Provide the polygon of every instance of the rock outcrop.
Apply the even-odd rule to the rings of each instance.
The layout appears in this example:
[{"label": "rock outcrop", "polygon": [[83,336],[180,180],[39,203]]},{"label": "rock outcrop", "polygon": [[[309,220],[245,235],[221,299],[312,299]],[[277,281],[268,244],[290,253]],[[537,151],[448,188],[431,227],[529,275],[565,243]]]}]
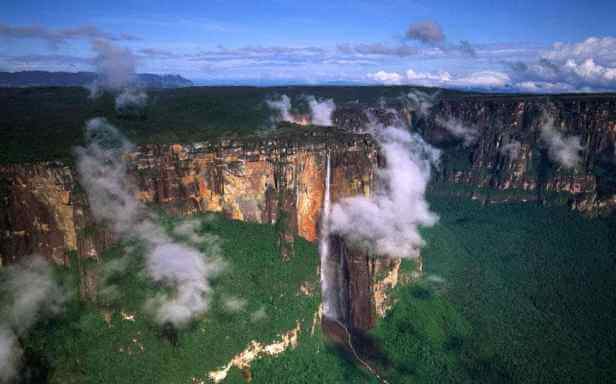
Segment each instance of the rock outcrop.
[{"label": "rock outcrop", "polygon": [[[434,99],[430,115],[424,116],[418,115],[408,100],[393,101],[384,106],[369,109],[375,118],[387,124],[398,118],[402,119],[434,146],[443,150],[441,166],[435,175],[431,191],[462,193],[487,202],[512,201],[537,201],[544,204],[562,202],[589,215],[606,215],[616,210],[616,95],[579,95],[530,96],[459,94],[444,95]],[[567,169],[549,157],[548,145],[541,138],[541,128],[547,116],[552,117],[554,126],[565,137],[578,136],[582,145],[581,162],[573,169]],[[337,110],[333,120],[337,125],[349,131],[355,131],[368,121],[365,105],[352,104]],[[465,143],[446,129],[443,121],[458,122],[473,133],[475,140]],[[507,150],[512,144],[516,147],[515,153]]]},{"label": "rock outcrop", "polygon": [[[219,212],[232,219],[271,224],[278,223],[284,238],[290,241],[297,235],[314,242],[318,236],[318,225],[323,201],[326,152],[331,152],[333,177],[332,194],[334,200],[358,193],[370,194],[372,189],[378,148],[368,135],[356,135],[324,130],[306,130],[301,134],[262,139],[258,138],[242,141],[224,140],[214,143],[198,143],[187,145],[142,145],[127,156],[129,174],[137,188],[137,196],[142,201],[159,207],[171,214],[185,216],[206,212]],[[97,257],[112,239],[94,220],[89,210],[87,197],[80,187],[74,167],[58,162],[0,166],[0,255],[3,263],[11,263],[26,255],[41,254],[60,264],[67,264],[69,251],[76,251],[81,258]]]},{"label": "rock outcrop", "polygon": [[[513,201],[562,202],[589,215],[610,214],[616,209],[616,97],[607,95],[535,97],[472,95],[445,95],[436,101],[429,116],[419,116],[407,102],[394,102],[389,105],[371,108],[373,116],[387,124],[401,118],[434,146],[443,149],[442,162],[430,187],[432,193],[461,193],[486,202]],[[350,104],[338,107],[333,120],[342,129],[298,127],[278,135],[188,144],[142,145],[127,156],[129,174],[136,186],[138,199],[175,215],[188,216],[205,212],[217,212],[233,219],[277,225],[282,258],[293,258],[294,238],[300,236],[310,241],[316,241],[325,190],[325,164],[328,153],[331,160],[331,202],[359,194],[368,196],[373,193],[376,172],[381,162],[377,145],[370,136],[356,132],[368,119],[364,105]],[[40,254],[58,264],[67,264],[74,260],[97,259],[114,240],[110,232],[92,217],[87,196],[80,187],[74,166],[58,162],[46,163],[0,165],[0,259],[2,264],[13,263],[30,254]],[[360,250],[350,248],[340,239],[332,238],[331,245],[341,277],[337,283],[341,294],[343,320],[349,327],[361,330],[371,329],[390,304],[386,291],[398,281],[399,261],[375,259]],[[567,169],[552,160],[540,135],[543,113],[552,116],[554,126],[565,136],[578,136],[583,147],[581,162],[575,169]],[[443,119],[455,120],[474,131],[476,140],[465,144],[443,127]],[[87,275],[82,291],[92,291],[95,285]],[[511,143],[517,143],[515,157],[504,150]]]},{"label": "rock outcrop", "polygon": [[[373,191],[378,159],[378,148],[370,136],[345,133],[331,129],[304,129],[299,134],[239,141],[225,140],[214,143],[197,143],[189,145],[144,145],[127,155],[129,175],[136,186],[138,198],[143,202],[154,205],[173,215],[187,216],[207,212],[218,212],[232,219],[262,223],[275,224],[279,231],[282,258],[292,257],[294,236],[299,236],[311,241],[317,240],[325,187],[325,157],[330,154],[332,171],[331,184],[332,201],[359,194],[370,195]],[[3,264],[13,263],[30,254],[41,254],[57,264],[72,263],[71,253],[77,255],[76,261],[99,258],[101,253],[115,240],[104,224],[95,221],[88,207],[88,198],[80,187],[75,168],[58,162],[0,166],[1,210],[0,225],[0,256]],[[346,264],[353,267],[343,289],[352,307],[352,323],[363,329],[374,325],[377,301],[372,295],[383,295],[374,289],[375,276],[369,266],[376,263],[363,254],[348,254]],[[94,289],[90,284],[81,291],[88,293]]]}]

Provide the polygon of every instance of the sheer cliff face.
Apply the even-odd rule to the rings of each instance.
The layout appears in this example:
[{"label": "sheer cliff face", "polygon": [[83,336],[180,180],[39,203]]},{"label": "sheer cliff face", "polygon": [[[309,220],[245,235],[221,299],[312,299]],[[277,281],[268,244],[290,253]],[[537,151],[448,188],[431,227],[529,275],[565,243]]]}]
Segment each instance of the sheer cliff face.
[{"label": "sheer cliff face", "polygon": [[[376,145],[368,135],[337,133],[317,137],[310,135],[290,140],[280,139],[246,142],[221,142],[214,144],[172,145],[142,145],[127,156],[129,175],[136,186],[139,199],[162,208],[169,213],[184,216],[205,212],[219,212],[230,218],[261,223],[278,224],[282,258],[293,257],[293,238],[298,235],[310,241],[317,240],[325,187],[326,158],[329,151],[331,162],[331,201],[360,194],[372,195],[379,158]],[[96,259],[114,240],[102,223],[96,223],[88,207],[88,200],[79,186],[75,169],[60,163],[49,162],[32,165],[14,165],[0,167],[0,184],[2,188],[0,231],[0,253],[3,263],[12,263],[29,254],[42,254],[58,264],[69,264],[69,253],[74,250],[79,257]],[[354,328],[369,329],[375,324],[377,314],[382,313],[387,303],[385,291],[394,285],[380,278],[386,274],[396,274],[400,263],[373,259],[361,251],[347,250],[344,242],[340,241],[336,267],[341,269],[343,276],[337,287],[345,298],[345,321]],[[97,287],[93,276],[83,269],[84,283],[81,294],[91,297]]]},{"label": "sheer cliff face", "polygon": [[[323,134],[320,138],[306,132],[305,137],[285,138],[239,142],[228,141],[188,145],[143,145],[128,156],[130,174],[138,188],[138,196],[143,202],[155,204],[170,213],[186,216],[202,212],[219,212],[230,218],[262,223],[274,223],[281,220],[281,243],[292,240],[295,234],[311,241],[317,240],[319,218],[323,200],[326,156],[328,149],[332,154],[332,194],[335,199],[359,193],[371,193],[373,176],[377,159],[377,147],[367,135]],[[13,262],[23,256],[36,253],[44,255],[57,263],[66,263],[68,252],[74,250],[80,257],[95,258],[113,240],[108,233],[95,224],[88,207],[87,198],[79,187],[75,169],[57,162],[34,164],[0,166],[1,215],[0,220],[0,253],[3,263]],[[292,245],[285,250],[292,252]]]},{"label": "sheer cliff face", "polygon": [[[497,201],[536,200],[549,203],[552,198],[565,199],[571,207],[591,215],[608,214],[616,209],[616,156],[615,152],[616,134],[616,97],[607,95],[527,96],[458,95],[443,97],[435,101],[430,115],[425,118],[418,117],[403,103],[392,104],[391,108],[401,111],[400,115],[431,144],[444,150],[441,167],[434,177],[434,187],[438,190],[440,186],[464,186],[464,192],[486,201]],[[554,125],[565,137],[578,136],[583,148],[579,165],[574,169],[568,169],[548,157],[549,147],[541,138],[541,129],[546,116],[552,116]],[[346,108],[339,108],[334,117],[336,124],[348,130],[356,130],[367,118],[357,105]],[[458,121],[466,128],[474,131],[474,141],[465,144],[461,138],[457,138],[444,126],[443,121]],[[377,109],[372,112],[378,119],[386,122],[394,117],[385,108]]]}]

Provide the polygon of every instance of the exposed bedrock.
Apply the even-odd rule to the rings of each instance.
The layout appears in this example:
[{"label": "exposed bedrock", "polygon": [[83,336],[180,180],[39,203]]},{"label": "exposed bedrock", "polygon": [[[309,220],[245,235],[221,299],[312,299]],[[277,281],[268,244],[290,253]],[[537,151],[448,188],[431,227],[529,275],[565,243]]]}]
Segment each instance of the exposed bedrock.
[{"label": "exposed bedrock", "polygon": [[[387,108],[372,108],[374,117],[387,123],[401,117],[432,144],[444,150],[442,161],[430,188],[433,193],[461,193],[487,202],[512,201],[566,202],[573,208],[590,215],[609,214],[616,209],[616,97],[589,95],[535,97],[448,95],[437,99],[428,118],[420,118],[404,103],[393,103]],[[338,107],[333,119],[343,130],[298,127],[289,134],[180,145],[143,145],[127,156],[130,176],[136,186],[139,199],[175,215],[188,216],[205,212],[218,212],[233,219],[276,225],[279,231],[279,245],[283,259],[293,257],[294,237],[298,235],[310,241],[317,240],[325,189],[326,158],[329,152],[331,161],[331,202],[356,194],[372,195],[380,160],[377,144],[368,135],[351,133],[367,122],[364,105],[352,104]],[[59,265],[86,259],[98,260],[102,252],[115,240],[102,223],[97,223],[90,212],[88,198],[80,187],[75,167],[54,161],[45,163],[0,165],[0,259],[4,265],[31,254],[41,254]],[[336,282],[340,297],[340,312],[345,324],[361,330],[370,329],[391,303],[386,292],[398,281],[399,261],[373,258],[338,238],[331,238],[334,267],[340,272]],[[554,120],[554,125],[564,136],[578,136],[584,149],[577,169],[566,169],[548,156],[548,148],[541,138],[541,117],[546,111]],[[476,141],[466,147],[438,122],[436,117],[457,120],[476,131]],[[86,294],[96,288],[94,279],[85,270],[82,291]],[[514,141],[520,143],[516,156],[510,156],[503,148]]]},{"label": "exposed bedrock", "polygon": [[[295,234],[314,242],[318,235],[318,224],[323,201],[326,152],[332,152],[332,196],[333,200],[359,193],[369,194],[372,188],[377,158],[377,146],[368,136],[321,131],[317,134],[313,131],[291,138],[261,139],[240,142],[228,140],[219,142],[185,145],[142,145],[127,156],[129,174],[137,188],[137,196],[143,202],[160,207],[170,214],[185,216],[206,212],[219,212],[232,219],[263,223],[276,223],[291,241]],[[39,253],[58,263],[66,263],[68,251],[77,251],[80,257],[96,257],[108,244],[111,239],[99,233],[101,226],[96,226],[89,210],[87,197],[79,185],[75,168],[58,162],[31,164],[0,165],[0,253],[3,263],[12,262],[24,255]]]},{"label": "exposed bedrock", "polygon": [[[273,224],[278,226],[282,258],[293,257],[293,240],[296,235],[316,242],[324,196],[325,164],[327,153],[331,155],[331,201],[359,194],[370,195],[373,191],[378,159],[378,148],[370,136],[344,133],[332,129],[328,131],[321,129],[286,138],[253,139],[249,141],[225,141],[187,145],[142,145],[127,156],[130,177],[137,188],[137,195],[141,201],[161,208],[171,214],[185,216],[206,212],[218,212],[232,219]],[[96,223],[89,209],[88,198],[80,187],[75,167],[57,162],[0,166],[0,254],[3,264],[12,263],[30,254],[41,254],[58,264],[69,264],[72,260],[93,259],[98,260],[101,252],[115,240],[103,223]],[[382,293],[368,267],[369,261],[366,255],[345,253],[351,274],[341,288],[350,301],[352,322],[364,328],[372,325]],[[88,295],[95,287],[94,281],[81,291]]]},{"label": "exposed bedrock", "polygon": [[[369,108],[373,117],[387,124],[400,117],[422,134],[427,141],[443,150],[442,163],[433,180],[432,191],[453,190],[487,202],[511,201],[566,202],[572,208],[589,215],[606,215],[616,210],[616,95],[576,95],[532,96],[449,94],[434,99],[432,113],[422,118],[415,113],[407,100],[389,103],[386,107]],[[550,158],[548,144],[541,139],[541,128],[547,116],[552,117],[555,129],[565,137],[578,136],[583,148],[578,166],[570,170]],[[355,131],[368,121],[365,105],[351,104],[337,109],[334,118],[335,123],[346,130]],[[476,140],[465,147],[462,139],[454,137],[442,124],[443,120],[457,121],[475,133]],[[508,149],[512,144],[518,147],[514,156]]]}]

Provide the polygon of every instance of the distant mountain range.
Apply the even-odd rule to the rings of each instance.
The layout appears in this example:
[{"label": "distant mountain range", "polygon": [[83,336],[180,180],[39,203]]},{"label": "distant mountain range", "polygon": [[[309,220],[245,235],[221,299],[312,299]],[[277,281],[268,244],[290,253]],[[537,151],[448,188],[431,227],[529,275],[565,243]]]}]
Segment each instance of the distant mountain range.
[{"label": "distant mountain range", "polygon": [[[100,78],[100,75],[94,72],[61,72],[39,71],[22,71],[18,72],[0,72],[0,87],[23,87],[46,86],[85,86],[92,83]],[[138,74],[135,81],[139,86],[151,88],[174,88],[192,86],[193,82],[179,75],[160,75],[143,73],[145,74]]]}]

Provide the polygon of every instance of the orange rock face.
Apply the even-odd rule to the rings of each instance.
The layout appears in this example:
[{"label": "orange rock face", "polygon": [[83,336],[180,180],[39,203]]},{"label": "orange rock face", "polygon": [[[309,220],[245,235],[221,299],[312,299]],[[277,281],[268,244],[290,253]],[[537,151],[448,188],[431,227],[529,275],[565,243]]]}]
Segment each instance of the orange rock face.
[{"label": "orange rock face", "polygon": [[[145,145],[126,156],[130,177],[137,186],[136,196],[145,203],[157,205],[172,214],[186,216],[206,212],[219,212],[232,219],[262,223],[276,223],[284,214],[285,232],[281,237],[291,242],[294,235],[298,235],[310,241],[316,241],[324,191],[325,160],[329,150],[333,160],[332,194],[334,199],[369,190],[376,163],[376,146],[367,136],[359,135],[325,133],[320,137],[313,137],[242,142],[223,141],[213,144],[206,143],[189,145]],[[68,251],[75,250],[82,257],[97,257],[112,240],[110,234],[99,228],[89,210],[87,198],[78,184],[78,177],[74,169],[55,162],[0,167],[1,196],[3,216],[0,220],[0,255],[3,263],[8,263],[30,254],[41,254],[56,263],[66,264]]]}]

